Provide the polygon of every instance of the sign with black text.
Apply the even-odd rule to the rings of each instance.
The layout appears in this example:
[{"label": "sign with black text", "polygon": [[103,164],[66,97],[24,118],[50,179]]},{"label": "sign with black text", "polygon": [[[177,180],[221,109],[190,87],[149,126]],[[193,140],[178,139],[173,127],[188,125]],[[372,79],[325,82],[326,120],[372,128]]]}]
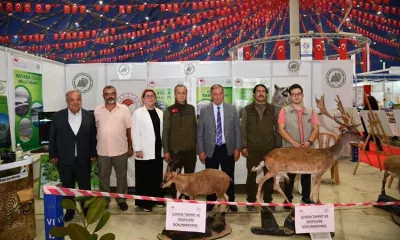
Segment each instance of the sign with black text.
[{"label": "sign with black text", "polygon": [[334,208],[332,204],[326,204],[328,205],[312,206],[295,206],[295,228],[297,234],[301,233],[330,232],[334,232]]},{"label": "sign with black text", "polygon": [[190,232],[199,232],[204,233],[206,224],[206,203],[201,203],[195,204],[189,203],[167,202],[166,221],[166,230],[172,230]]}]

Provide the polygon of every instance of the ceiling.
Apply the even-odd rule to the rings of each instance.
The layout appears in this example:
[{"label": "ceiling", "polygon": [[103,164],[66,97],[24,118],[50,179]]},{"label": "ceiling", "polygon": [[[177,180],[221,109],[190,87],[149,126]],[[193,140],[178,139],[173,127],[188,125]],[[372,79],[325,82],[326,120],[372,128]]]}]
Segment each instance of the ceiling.
[{"label": "ceiling", "polygon": [[[57,1],[53,0],[27,1],[1,1],[0,14],[0,45],[16,49],[65,63],[112,62],[181,61],[195,60],[208,61],[229,60],[228,50],[235,45],[253,39],[290,33],[289,0],[222,0],[186,1],[146,0],[96,1],[92,0],[72,1]],[[359,0],[353,1],[349,16],[342,26],[341,31],[359,33],[371,38],[371,70],[381,69],[384,61],[387,67],[400,65],[400,46],[399,41],[400,19],[400,0]],[[331,33],[337,32],[337,28],[349,8],[349,2],[344,0],[300,0],[300,33],[314,32]],[[271,42],[258,47],[259,51],[252,50],[252,57],[256,59],[276,59],[275,43]],[[325,55],[338,54],[339,40],[325,41]],[[362,71],[363,58],[361,54],[357,54],[357,73]],[[357,43],[348,41],[347,50],[356,49]],[[286,60],[290,57],[289,44],[286,44]]]}]

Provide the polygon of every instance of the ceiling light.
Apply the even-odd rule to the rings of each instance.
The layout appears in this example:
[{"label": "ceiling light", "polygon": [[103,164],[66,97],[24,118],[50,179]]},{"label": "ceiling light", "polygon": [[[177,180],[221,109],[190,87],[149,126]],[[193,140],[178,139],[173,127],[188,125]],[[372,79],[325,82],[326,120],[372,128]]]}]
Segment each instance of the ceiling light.
[{"label": "ceiling light", "polygon": [[27,19],[27,23],[30,23],[29,19],[28,21]]},{"label": "ceiling light", "polygon": [[308,16],[304,14],[303,17],[304,17]]},{"label": "ceiling light", "polygon": [[139,49],[142,50],[142,48]]},{"label": "ceiling light", "polygon": [[111,19],[111,21],[114,21],[116,19]]},{"label": "ceiling light", "polygon": [[185,47],[186,46],[189,44],[185,43]]},{"label": "ceiling light", "polygon": [[77,22],[74,24],[78,27],[79,27],[79,23]]},{"label": "ceiling light", "polygon": [[382,13],[379,11],[376,13],[379,15]]},{"label": "ceiling light", "polygon": [[196,28],[196,25],[193,25],[193,28]]},{"label": "ceiling light", "polygon": [[201,36],[204,37],[204,35]]},{"label": "ceiling light", "polygon": [[134,39],[136,37],[131,37],[131,39]]},{"label": "ceiling light", "polygon": [[113,42],[110,44],[113,45]]},{"label": "ceiling light", "polygon": [[147,20],[149,20],[149,17],[147,16],[144,18]]},{"label": "ceiling light", "polygon": [[346,18],[346,21],[350,21],[350,18]]},{"label": "ceiling light", "polygon": [[47,27],[47,30],[49,30],[49,27]]},{"label": "ceiling light", "polygon": [[103,17],[102,13],[100,16],[101,17]]},{"label": "ceiling light", "polygon": [[99,4],[102,5],[103,3],[103,1],[99,1]]},{"label": "ceiling light", "polygon": [[342,12],[343,11],[346,9],[342,8]]},{"label": "ceiling light", "polygon": [[208,52],[208,55],[210,55],[210,52]]},{"label": "ceiling light", "polygon": [[380,62],[383,62],[383,60],[380,60]]},{"label": "ceiling light", "polygon": [[126,22],[126,26],[127,25],[130,23]]},{"label": "ceiling light", "polygon": [[375,44],[376,44],[376,42],[372,43]]},{"label": "ceiling light", "polygon": [[18,38],[17,34],[16,36],[15,34],[14,38]]},{"label": "ceiling light", "polygon": [[168,50],[168,53],[170,53],[170,50]]}]

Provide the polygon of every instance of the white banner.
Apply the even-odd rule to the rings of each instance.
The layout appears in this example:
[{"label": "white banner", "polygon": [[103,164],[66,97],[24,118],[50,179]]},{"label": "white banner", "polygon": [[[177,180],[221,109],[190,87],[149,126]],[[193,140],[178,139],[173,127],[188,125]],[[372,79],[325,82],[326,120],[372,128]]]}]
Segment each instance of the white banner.
[{"label": "white banner", "polygon": [[88,110],[95,110],[96,106],[100,104],[97,97],[102,95],[102,88],[105,86],[99,86],[98,82],[103,82],[104,74],[105,69],[104,65],[94,64],[73,64],[71,65],[66,65],[66,91],[73,90],[77,90],[81,92],[82,96],[82,107]]},{"label": "white banner", "polygon": [[23,57],[17,55],[11,54],[12,61],[12,65],[13,69],[21,70],[24,71],[28,72],[37,73],[41,74],[42,72],[41,62],[39,61],[30,59]]},{"label": "white banner", "polygon": [[312,54],[313,48],[313,39],[311,38],[301,38],[300,42],[301,48],[301,60],[312,60],[313,58]]},{"label": "white banner", "polygon": [[243,48],[238,48],[238,60],[244,60],[243,52]]},{"label": "white banner", "polygon": [[325,94],[325,105],[327,109],[335,109],[337,108],[335,99],[338,94],[345,108],[352,107],[353,103],[352,94],[352,82],[353,78],[352,69],[352,65],[350,60],[341,60],[339,61],[324,61],[321,65],[321,77],[320,77],[322,84],[322,93]]}]

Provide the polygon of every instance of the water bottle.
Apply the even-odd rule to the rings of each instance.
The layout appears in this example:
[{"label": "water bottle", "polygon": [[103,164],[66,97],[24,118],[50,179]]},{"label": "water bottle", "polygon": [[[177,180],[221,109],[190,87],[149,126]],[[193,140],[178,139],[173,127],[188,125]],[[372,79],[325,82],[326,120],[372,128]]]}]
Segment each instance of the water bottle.
[{"label": "water bottle", "polygon": [[20,161],[24,159],[24,153],[22,148],[20,144],[18,142],[16,149],[16,161]]}]

